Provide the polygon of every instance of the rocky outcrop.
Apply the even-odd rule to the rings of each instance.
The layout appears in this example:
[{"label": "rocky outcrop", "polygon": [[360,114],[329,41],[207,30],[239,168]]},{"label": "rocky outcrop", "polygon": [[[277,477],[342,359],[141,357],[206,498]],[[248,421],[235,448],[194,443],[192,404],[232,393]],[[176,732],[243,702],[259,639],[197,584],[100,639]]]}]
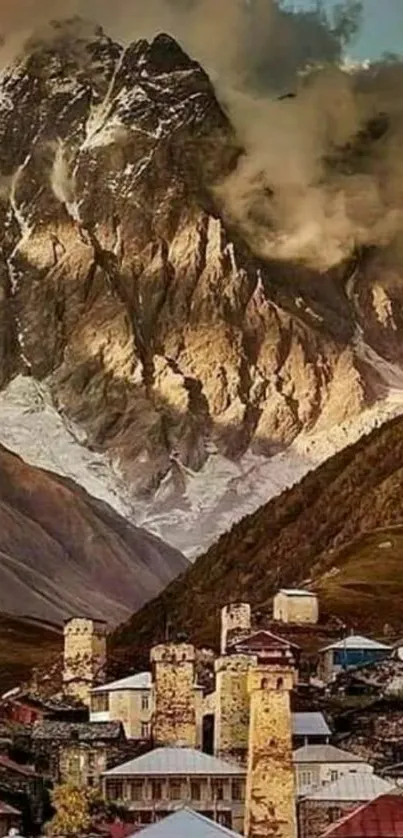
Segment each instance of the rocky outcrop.
[{"label": "rocky outcrop", "polygon": [[[153,500],[155,513],[169,522],[159,529],[180,544],[179,530],[203,503],[192,501],[188,480],[218,457],[238,461],[247,453],[268,458],[289,446],[300,434],[338,427],[386,392],[402,351],[395,334],[402,320],[400,294],[386,285],[375,255],[360,256],[323,275],[300,265],[256,259],[238,231],[224,220],[213,185],[233,169],[241,151],[206,74],[166,34],[122,48],[99,31],[86,33],[77,22],[55,27],[47,43],[31,43],[24,56],[2,77],[0,105],[1,238],[0,285],[0,384],[21,372],[49,385],[58,412],[85,431],[86,445],[111,454],[136,498]],[[209,541],[219,524],[210,508],[196,539]],[[235,507],[230,490],[223,505]]]}]

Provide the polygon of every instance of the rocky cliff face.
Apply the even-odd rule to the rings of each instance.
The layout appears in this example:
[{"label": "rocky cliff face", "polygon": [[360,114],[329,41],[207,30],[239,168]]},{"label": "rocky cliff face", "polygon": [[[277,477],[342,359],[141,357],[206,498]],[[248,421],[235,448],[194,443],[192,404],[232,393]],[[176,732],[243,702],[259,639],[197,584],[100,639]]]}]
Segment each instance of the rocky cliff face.
[{"label": "rocky cliff face", "polygon": [[[123,49],[100,32],[85,31],[74,23],[56,27],[48,41],[29,44],[23,58],[2,75],[0,91],[0,290],[0,382],[3,388],[19,373],[47,385],[59,414],[73,427],[79,428],[87,448],[107,453],[123,475],[137,519],[191,552],[210,541],[232,516],[246,511],[364,429],[359,422],[343,437],[343,428],[377,400],[395,394],[385,412],[400,411],[402,349],[397,337],[402,321],[401,294],[387,282],[379,253],[360,254],[324,275],[295,264],[257,260],[237,231],[225,223],[212,186],[235,166],[240,152],[231,125],[217,101],[208,77],[167,35]],[[380,417],[375,410],[367,424]]]}]

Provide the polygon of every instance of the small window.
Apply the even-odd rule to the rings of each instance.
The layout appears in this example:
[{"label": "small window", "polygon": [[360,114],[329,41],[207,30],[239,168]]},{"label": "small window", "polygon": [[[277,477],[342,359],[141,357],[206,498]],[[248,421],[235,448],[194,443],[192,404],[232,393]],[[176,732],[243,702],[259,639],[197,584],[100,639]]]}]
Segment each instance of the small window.
[{"label": "small window", "polygon": [[141,738],[144,739],[149,739],[150,737],[150,723],[143,723],[145,722],[141,723]]},{"label": "small window", "polygon": [[224,786],[223,781],[219,780],[217,780],[213,782],[213,799],[220,801],[224,799]]},{"label": "small window", "polygon": [[330,774],[330,778],[331,782],[338,780],[338,771],[336,770],[331,770]]},{"label": "small window", "polygon": [[330,807],[328,811],[329,822],[334,823],[338,820],[339,820],[342,815],[342,811],[340,808],[336,807]]},{"label": "small window", "polygon": [[96,754],[93,752],[89,752],[88,755],[88,767],[91,771],[92,770],[96,767]]},{"label": "small window", "polygon": [[106,793],[107,791],[107,799],[114,801],[123,799],[123,781],[121,780],[111,779],[107,781]]},{"label": "small window", "polygon": [[91,699],[91,711],[95,713],[102,712],[109,712],[109,693],[105,692],[103,693],[98,693],[92,694]]},{"label": "small window", "polygon": [[152,780],[151,788],[152,792],[152,798],[154,801],[158,801],[162,800],[163,795],[162,794],[162,788],[163,790],[162,782],[158,780]]},{"label": "small window", "polygon": [[245,800],[245,783],[241,780],[232,780],[232,789],[231,787],[232,800],[235,801],[241,802]]},{"label": "small window", "polygon": [[301,774],[301,786],[304,787],[310,786],[312,783],[312,776],[311,772],[307,771],[302,771]]},{"label": "small window", "polygon": [[130,800],[135,801],[141,801],[144,795],[143,792],[143,780],[132,780],[129,784],[129,794]]},{"label": "small window", "polygon": [[277,690],[282,690],[284,686],[284,679],[281,677],[277,679]]},{"label": "small window", "polygon": [[141,700],[141,708],[144,712],[145,711],[149,710],[149,694],[147,693],[142,693]]},{"label": "small window", "polygon": [[182,793],[182,784],[180,780],[170,780],[169,785],[169,795],[170,799],[176,801],[181,799]]},{"label": "small window", "polygon": [[200,801],[201,799],[201,785],[200,781],[195,780],[191,780],[191,800],[194,801]]}]

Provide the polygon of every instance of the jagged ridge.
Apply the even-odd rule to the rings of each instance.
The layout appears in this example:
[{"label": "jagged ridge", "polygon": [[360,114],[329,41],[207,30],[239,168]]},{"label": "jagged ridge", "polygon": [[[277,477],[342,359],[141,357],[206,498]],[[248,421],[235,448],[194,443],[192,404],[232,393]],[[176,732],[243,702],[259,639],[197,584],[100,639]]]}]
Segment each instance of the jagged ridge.
[{"label": "jagged ridge", "polygon": [[[257,464],[246,459],[237,470],[230,462],[251,454],[264,459],[284,449],[301,433],[327,431],[353,418],[391,387],[391,377],[401,392],[401,349],[396,334],[401,322],[401,299],[384,288],[378,255],[369,253],[324,275],[300,266],[255,259],[239,232],[225,224],[213,186],[234,167],[240,153],[232,128],[204,71],[167,35],[121,48],[99,30],[87,32],[75,21],[56,26],[48,42],[31,42],[22,59],[2,76],[0,106],[0,170],[4,184],[0,208],[2,259],[0,263],[0,382],[3,386],[20,371],[47,382],[59,411],[84,429],[89,445],[110,453],[118,461],[135,497],[143,498],[143,521],[176,542],[196,549],[226,524],[242,504],[244,473]],[[207,492],[191,494],[195,471],[211,476]],[[152,517],[147,498],[154,500]]]}]

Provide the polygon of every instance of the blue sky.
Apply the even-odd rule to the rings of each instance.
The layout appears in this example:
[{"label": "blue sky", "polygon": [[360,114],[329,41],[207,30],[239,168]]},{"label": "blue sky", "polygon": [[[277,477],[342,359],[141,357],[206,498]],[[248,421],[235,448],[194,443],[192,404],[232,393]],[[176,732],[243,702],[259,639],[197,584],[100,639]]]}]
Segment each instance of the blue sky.
[{"label": "blue sky", "polygon": [[[349,49],[349,54],[356,59],[374,58],[387,51],[403,54],[403,0],[363,0],[364,12],[364,17],[362,29],[358,38]],[[288,0],[287,4],[296,8],[309,8],[314,4],[314,0]],[[330,10],[335,4],[336,0],[325,0],[325,6]]]}]

